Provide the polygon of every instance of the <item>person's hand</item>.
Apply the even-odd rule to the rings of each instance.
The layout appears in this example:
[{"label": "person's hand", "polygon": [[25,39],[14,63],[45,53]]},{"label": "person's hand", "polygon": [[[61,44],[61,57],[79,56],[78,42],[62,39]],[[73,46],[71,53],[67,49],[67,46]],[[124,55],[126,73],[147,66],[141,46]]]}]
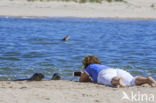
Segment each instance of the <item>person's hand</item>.
[{"label": "person's hand", "polygon": [[83,71],[79,71],[81,72],[81,76],[86,72]]}]

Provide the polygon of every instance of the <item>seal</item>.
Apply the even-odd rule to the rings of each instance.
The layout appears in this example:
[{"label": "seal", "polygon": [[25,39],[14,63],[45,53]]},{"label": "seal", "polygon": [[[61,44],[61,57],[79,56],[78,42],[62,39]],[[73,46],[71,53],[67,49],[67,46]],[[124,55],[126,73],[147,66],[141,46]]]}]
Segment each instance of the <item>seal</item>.
[{"label": "seal", "polygon": [[41,73],[34,73],[32,77],[30,78],[22,79],[18,79],[12,81],[41,81],[44,77],[45,76]]},{"label": "seal", "polygon": [[70,36],[68,35],[61,40],[65,41],[69,41],[70,40]]},{"label": "seal", "polygon": [[61,78],[60,74],[58,73],[54,73],[51,79],[52,80],[60,80]]}]

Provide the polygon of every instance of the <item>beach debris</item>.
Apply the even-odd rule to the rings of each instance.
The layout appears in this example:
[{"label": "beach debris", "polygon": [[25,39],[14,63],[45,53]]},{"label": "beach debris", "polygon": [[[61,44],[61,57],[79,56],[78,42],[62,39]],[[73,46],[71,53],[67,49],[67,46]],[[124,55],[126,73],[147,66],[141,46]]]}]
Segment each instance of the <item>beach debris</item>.
[{"label": "beach debris", "polygon": [[156,4],[151,4],[151,6],[150,7],[154,9],[156,8]]},{"label": "beach debris", "polygon": [[24,86],[22,87],[20,87],[20,89],[24,89],[28,87]]}]

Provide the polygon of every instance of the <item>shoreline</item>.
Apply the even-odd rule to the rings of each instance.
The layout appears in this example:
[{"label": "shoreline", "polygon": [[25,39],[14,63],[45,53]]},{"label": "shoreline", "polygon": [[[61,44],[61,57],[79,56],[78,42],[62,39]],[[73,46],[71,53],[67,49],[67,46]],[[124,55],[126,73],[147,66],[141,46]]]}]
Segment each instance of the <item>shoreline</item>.
[{"label": "shoreline", "polygon": [[0,15],[0,18],[28,18],[32,19],[30,18],[35,19],[45,19],[60,18],[65,18],[69,19],[67,18],[81,19],[101,19],[116,20],[123,20],[138,21],[156,21],[156,18],[127,18],[129,17],[125,18],[111,17],[77,17],[67,16],[59,17],[55,16],[57,17],[43,16],[14,16],[4,15]]},{"label": "shoreline", "polygon": [[37,1],[33,2],[29,2],[25,0],[15,0],[11,1],[7,0],[1,0],[0,3],[0,16],[7,17],[29,18],[75,18],[87,18],[106,19],[126,20],[156,20],[156,1],[154,0],[124,0],[128,3],[118,2],[111,2],[113,3],[104,2],[100,4],[94,3],[89,3],[81,4],[73,2],[58,2],[54,1],[50,2],[39,2]]}]

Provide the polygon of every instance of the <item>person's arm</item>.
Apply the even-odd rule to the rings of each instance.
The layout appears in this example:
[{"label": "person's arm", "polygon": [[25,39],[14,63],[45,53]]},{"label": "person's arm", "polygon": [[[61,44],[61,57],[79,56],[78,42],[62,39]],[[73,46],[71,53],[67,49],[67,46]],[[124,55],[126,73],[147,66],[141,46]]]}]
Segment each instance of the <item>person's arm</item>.
[{"label": "person's arm", "polygon": [[94,81],[90,78],[92,77],[88,77],[90,76],[84,72],[81,74],[81,76],[79,82],[92,82]]}]

